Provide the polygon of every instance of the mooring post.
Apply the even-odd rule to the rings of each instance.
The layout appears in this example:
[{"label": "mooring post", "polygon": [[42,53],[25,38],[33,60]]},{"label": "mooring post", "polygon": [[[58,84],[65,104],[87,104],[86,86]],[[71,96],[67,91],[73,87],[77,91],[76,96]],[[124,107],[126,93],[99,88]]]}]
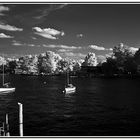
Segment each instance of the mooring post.
[{"label": "mooring post", "polygon": [[23,105],[20,103],[18,103],[19,107],[19,129],[20,135],[22,138],[23,134]]},{"label": "mooring post", "polygon": [[3,136],[7,136],[5,134],[5,123],[3,121]]},{"label": "mooring post", "polygon": [[8,114],[6,114],[6,136],[10,136],[9,127],[8,118]]}]

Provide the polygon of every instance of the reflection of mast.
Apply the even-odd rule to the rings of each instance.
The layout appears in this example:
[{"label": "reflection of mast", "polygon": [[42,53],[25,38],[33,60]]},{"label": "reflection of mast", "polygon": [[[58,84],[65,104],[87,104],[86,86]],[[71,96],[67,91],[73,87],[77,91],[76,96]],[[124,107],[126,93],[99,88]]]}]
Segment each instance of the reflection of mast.
[{"label": "reflection of mast", "polygon": [[10,136],[9,129],[8,116],[8,114],[6,114],[6,136]]}]

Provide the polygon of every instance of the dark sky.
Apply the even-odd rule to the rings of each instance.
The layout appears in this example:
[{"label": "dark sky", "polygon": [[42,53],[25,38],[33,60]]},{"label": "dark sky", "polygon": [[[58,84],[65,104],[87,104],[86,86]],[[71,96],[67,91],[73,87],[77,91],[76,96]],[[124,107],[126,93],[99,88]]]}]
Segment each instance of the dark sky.
[{"label": "dark sky", "polygon": [[134,49],[139,48],[140,44],[140,4],[66,4],[14,4],[0,4],[0,52],[13,55],[32,54],[38,54],[50,50],[60,54],[63,57],[69,57],[77,59],[84,58],[88,52],[94,52],[97,56],[102,57],[107,55],[111,53],[114,46],[122,42],[126,44]]}]

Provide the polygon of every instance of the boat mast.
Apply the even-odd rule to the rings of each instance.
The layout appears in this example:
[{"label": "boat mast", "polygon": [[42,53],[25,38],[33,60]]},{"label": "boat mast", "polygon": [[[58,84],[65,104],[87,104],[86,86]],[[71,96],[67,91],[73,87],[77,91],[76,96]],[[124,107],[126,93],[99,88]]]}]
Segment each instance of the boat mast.
[{"label": "boat mast", "polygon": [[69,75],[69,71],[70,67],[69,69],[70,65],[70,62],[68,60],[68,64],[67,75],[67,85],[70,84]]},{"label": "boat mast", "polygon": [[3,83],[3,87],[4,85],[4,53],[3,56],[3,77],[2,79]]},{"label": "boat mast", "polygon": [[67,76],[67,84],[69,84],[69,71],[68,69]]}]

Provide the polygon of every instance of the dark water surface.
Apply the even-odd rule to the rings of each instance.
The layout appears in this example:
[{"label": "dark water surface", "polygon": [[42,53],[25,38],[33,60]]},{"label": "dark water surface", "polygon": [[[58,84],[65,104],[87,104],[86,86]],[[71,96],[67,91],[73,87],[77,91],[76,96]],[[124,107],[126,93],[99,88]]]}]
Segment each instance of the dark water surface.
[{"label": "dark water surface", "polygon": [[[18,106],[17,102],[23,103],[24,107],[24,136],[140,136],[140,79],[119,79],[83,78],[72,78],[73,83],[77,88],[77,93],[69,96],[64,95],[62,92],[65,82],[65,78],[56,76],[52,77],[46,77],[24,76],[11,76],[6,77],[16,88],[16,92],[11,94],[0,94],[0,122],[4,121],[5,113],[8,113],[9,115],[10,132],[12,136],[19,136],[18,123]],[[46,84],[43,82],[46,81]]]}]

